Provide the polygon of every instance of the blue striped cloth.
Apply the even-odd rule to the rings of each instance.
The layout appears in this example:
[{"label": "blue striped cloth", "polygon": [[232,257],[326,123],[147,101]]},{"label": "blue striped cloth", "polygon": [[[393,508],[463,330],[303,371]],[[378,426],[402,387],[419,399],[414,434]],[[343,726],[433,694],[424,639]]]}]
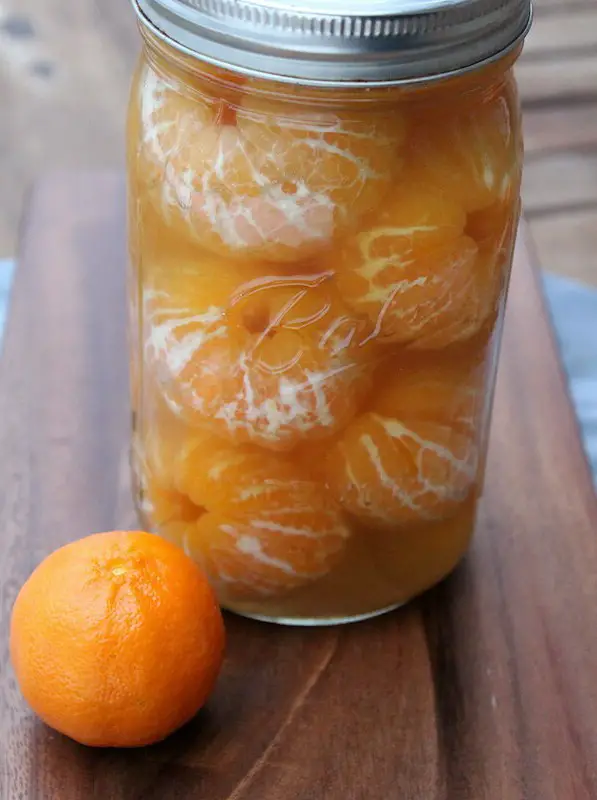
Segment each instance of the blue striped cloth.
[{"label": "blue striped cloth", "polygon": [[[597,486],[597,290],[559,276],[546,274],[544,278],[545,291],[561,349],[563,362],[568,376],[572,398],[579,418],[585,446]],[[0,260],[0,344],[4,327],[14,265],[10,260]]]},{"label": "blue striped cloth", "polygon": [[13,264],[10,260],[0,259],[0,344],[2,340],[2,335],[5,323],[7,309],[13,269]]},{"label": "blue striped cloth", "polygon": [[572,280],[552,275],[545,275],[544,282],[546,294],[561,351],[562,359],[568,377],[570,390],[580,424],[585,447],[597,486],[597,290]]}]

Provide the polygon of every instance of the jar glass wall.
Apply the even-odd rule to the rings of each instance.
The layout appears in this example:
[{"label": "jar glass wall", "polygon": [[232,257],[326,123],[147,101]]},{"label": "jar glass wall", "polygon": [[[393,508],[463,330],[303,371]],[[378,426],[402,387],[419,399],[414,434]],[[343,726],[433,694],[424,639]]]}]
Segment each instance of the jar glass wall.
[{"label": "jar glass wall", "polygon": [[132,460],[138,510],[143,524],[180,544],[205,569],[224,607],[249,615],[302,624],[343,621],[368,616],[401,604],[440,580],[459,562],[470,540],[482,484],[496,362],[518,214],[522,154],[518,102],[512,70],[514,55],[465,76],[410,86],[376,89],[316,89],[239,76],[175,52],[148,34],[132,90],[129,124],[130,329],[133,420]]}]

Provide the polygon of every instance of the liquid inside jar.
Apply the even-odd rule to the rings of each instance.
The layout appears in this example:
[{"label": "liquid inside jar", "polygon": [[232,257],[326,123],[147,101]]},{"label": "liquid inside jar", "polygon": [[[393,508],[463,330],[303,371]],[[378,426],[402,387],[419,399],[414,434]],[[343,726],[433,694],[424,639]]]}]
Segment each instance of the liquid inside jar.
[{"label": "liquid inside jar", "polygon": [[298,624],[337,622],[367,617],[404,603],[448,575],[468,548],[481,491],[497,353],[519,207],[521,151],[517,98],[509,61],[469,76],[417,88],[364,91],[318,90],[243,78],[174,54],[148,43],[133,88],[129,122],[130,324],[133,429],[132,461],[137,506],[143,525],[181,545],[205,569],[224,607],[255,617]]}]

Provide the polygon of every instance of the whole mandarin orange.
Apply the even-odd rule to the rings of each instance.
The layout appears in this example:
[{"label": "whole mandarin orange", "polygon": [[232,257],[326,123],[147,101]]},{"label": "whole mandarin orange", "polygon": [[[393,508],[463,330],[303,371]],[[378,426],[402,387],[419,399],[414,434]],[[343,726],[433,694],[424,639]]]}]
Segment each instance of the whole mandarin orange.
[{"label": "whole mandarin orange", "polygon": [[137,531],[117,531],[92,535],[56,550],[37,567],[20,591],[13,609],[10,634],[11,659],[22,693],[35,712],[50,726],[84,745],[137,747],[159,741],[191,719],[204,704],[214,685],[222,663],[225,638],[223,622],[215,597],[204,575],[182,550],[154,534]]}]

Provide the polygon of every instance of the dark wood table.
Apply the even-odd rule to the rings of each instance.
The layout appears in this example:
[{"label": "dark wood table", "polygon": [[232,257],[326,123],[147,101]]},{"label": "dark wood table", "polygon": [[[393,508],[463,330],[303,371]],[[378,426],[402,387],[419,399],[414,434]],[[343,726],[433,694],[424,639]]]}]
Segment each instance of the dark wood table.
[{"label": "dark wood table", "polygon": [[527,242],[519,242],[501,361],[485,493],[476,539],[469,557],[450,579],[407,608],[369,622],[339,628],[303,630],[266,625],[228,615],[229,649],[221,680],[209,705],[190,725],[160,745],[136,751],[89,750],[47,729],[29,712],[20,696],[7,657],[9,613],[21,583],[48,551],[92,531],[135,525],[128,484],[124,268],[124,188],[119,175],[95,174],[52,174],[34,189],[22,231],[22,248],[0,369],[0,800],[138,800],[502,800],[587,800],[597,797],[597,504]]}]

